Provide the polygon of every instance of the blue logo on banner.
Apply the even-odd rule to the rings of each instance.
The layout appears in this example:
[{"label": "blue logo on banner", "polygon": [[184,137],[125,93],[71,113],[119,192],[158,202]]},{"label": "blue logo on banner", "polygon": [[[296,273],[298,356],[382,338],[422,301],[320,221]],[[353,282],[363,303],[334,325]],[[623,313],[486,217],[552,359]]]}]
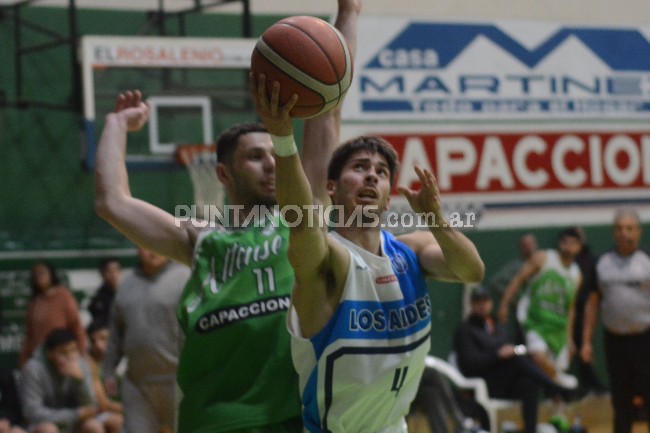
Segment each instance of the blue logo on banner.
[{"label": "blue logo on banner", "polygon": [[[405,50],[424,53],[434,51],[437,55],[438,67],[445,68],[479,36],[486,38],[531,68],[535,66],[568,38],[574,37],[579,40],[612,69],[618,71],[650,71],[650,43],[638,30],[565,28],[559,30],[537,48],[531,51],[495,26],[489,25],[421,23],[412,23],[385,48],[389,50]],[[404,66],[398,65],[387,66],[377,55],[366,64],[365,68],[404,69]],[[432,63],[424,61],[410,62],[408,69],[427,69]]]},{"label": "blue logo on banner", "polygon": [[[412,22],[383,47],[373,47],[376,52],[362,68],[356,81],[360,92],[360,111],[371,117],[375,114],[405,116],[415,113],[419,119],[444,114],[469,118],[487,114],[491,116],[539,117],[573,115],[598,116],[647,116],[650,111],[650,42],[641,31],[634,29],[590,28],[560,28],[533,49],[529,49],[495,25],[455,24]],[[495,63],[463,60],[455,70],[454,61],[480,38],[497,52],[506,53],[520,62],[520,66],[502,66]],[[562,56],[574,56],[567,59],[555,59],[556,71],[534,69],[555,52]],[[610,70],[595,71],[589,66],[596,57]],[[578,47],[567,46],[570,41],[578,41]],[[576,62],[585,64],[584,68],[576,67]]]}]

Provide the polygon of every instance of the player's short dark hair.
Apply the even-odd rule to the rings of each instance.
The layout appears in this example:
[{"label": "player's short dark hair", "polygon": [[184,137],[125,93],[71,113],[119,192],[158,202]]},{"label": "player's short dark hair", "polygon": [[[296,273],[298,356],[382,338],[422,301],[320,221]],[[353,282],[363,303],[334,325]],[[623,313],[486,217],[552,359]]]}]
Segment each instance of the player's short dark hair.
[{"label": "player's short dark hair", "polygon": [[266,128],[263,124],[250,122],[251,123],[239,123],[223,131],[218,137],[216,141],[216,146],[217,162],[228,165],[232,164],[232,157],[235,152],[241,136],[249,133],[260,132],[268,132]]},{"label": "player's short dark hair", "polygon": [[378,154],[385,158],[389,169],[391,186],[393,183],[395,174],[399,166],[397,154],[391,145],[385,140],[379,137],[373,136],[360,136],[347,141],[337,148],[333,154],[328,166],[328,180],[332,180],[336,181],[340,178],[343,168],[349,159],[356,153],[360,151],[367,151]]},{"label": "player's short dark hair", "polygon": [[48,351],[67,344],[71,342],[76,342],[76,337],[74,333],[70,330],[66,328],[57,328],[49,333],[46,338],[44,342],[44,346],[46,349]]},{"label": "player's short dark hair", "polygon": [[100,272],[104,272],[111,263],[116,263],[121,266],[121,263],[118,258],[114,257],[107,257],[102,259],[101,259],[98,264],[98,269]]},{"label": "player's short dark hair", "polygon": [[96,318],[92,320],[88,326],[87,325],[86,332],[87,336],[90,337],[95,333],[99,331],[104,329],[108,329],[108,321],[104,318],[99,317],[101,318]]},{"label": "player's short dark hair", "polygon": [[576,239],[581,242],[582,238],[582,237],[579,231],[574,227],[569,227],[562,230],[558,233],[558,240],[561,240],[567,237],[571,237]]}]

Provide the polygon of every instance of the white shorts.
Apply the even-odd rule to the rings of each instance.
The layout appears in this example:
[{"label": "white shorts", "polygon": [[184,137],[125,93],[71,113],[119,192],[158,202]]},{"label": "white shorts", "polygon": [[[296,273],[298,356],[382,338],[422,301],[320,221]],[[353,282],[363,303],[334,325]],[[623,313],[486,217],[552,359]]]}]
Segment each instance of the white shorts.
[{"label": "white shorts", "polygon": [[553,360],[556,370],[564,372],[564,371],[568,370],[570,363],[569,351],[566,345],[562,348],[558,354],[555,354],[548,346],[545,340],[535,331],[531,330],[527,331],[525,336],[527,349],[529,353],[544,353],[548,357]]}]

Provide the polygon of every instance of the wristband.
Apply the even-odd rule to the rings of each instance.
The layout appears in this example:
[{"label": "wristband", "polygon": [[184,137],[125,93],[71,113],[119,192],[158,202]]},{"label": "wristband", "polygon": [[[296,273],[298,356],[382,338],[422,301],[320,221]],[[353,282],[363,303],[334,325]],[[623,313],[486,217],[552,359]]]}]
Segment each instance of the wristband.
[{"label": "wristband", "polygon": [[295,143],[293,135],[281,136],[271,135],[271,139],[273,144],[275,155],[282,157],[288,157],[293,155],[297,153],[297,147]]}]

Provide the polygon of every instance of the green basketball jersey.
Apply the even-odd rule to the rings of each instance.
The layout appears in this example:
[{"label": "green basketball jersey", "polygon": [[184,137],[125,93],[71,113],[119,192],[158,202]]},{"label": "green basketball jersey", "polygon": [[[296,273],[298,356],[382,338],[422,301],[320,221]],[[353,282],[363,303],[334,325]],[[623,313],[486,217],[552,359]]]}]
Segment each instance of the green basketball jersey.
[{"label": "green basketball jersey", "polygon": [[300,415],[301,410],[296,372],[293,367],[290,352],[290,338],[285,322],[295,276],[287,260],[288,228],[282,225],[276,227],[267,220],[266,226],[229,231],[225,230],[208,232],[199,237],[195,251],[192,275],[184,290],[178,310],[178,318],[185,335],[185,343],[179,359],[178,382],[183,394],[179,412],[179,432],[186,433],[210,432],[214,433],[278,423]]},{"label": "green basketball jersey", "polygon": [[543,338],[554,353],[558,354],[567,343],[567,329],[569,310],[575,297],[578,281],[580,277],[580,270],[575,262],[567,267],[563,265],[556,250],[547,250],[546,261],[538,273],[530,280],[528,295],[530,299],[525,325],[526,329],[534,330]]}]

